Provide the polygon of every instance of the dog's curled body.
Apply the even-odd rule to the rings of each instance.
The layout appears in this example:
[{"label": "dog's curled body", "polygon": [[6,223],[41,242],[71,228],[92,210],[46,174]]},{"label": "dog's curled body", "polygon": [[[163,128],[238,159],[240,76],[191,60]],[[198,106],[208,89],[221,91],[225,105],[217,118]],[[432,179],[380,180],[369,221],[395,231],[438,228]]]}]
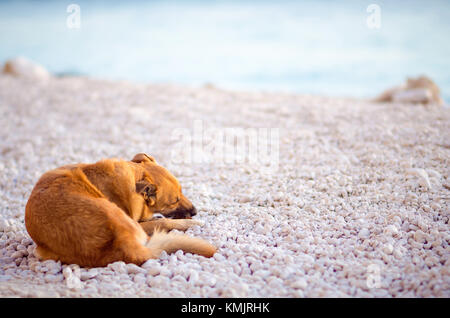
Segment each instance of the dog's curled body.
[{"label": "dog's curled body", "polygon": [[[45,173],[36,184],[27,202],[25,214],[25,224],[28,232],[37,245],[36,252],[40,258],[58,260],[64,263],[73,263],[88,267],[104,266],[115,261],[122,261],[139,265],[151,258],[157,258],[163,250],[170,253],[179,249],[209,257],[213,255],[216,249],[205,241],[187,236],[164,232],[174,228],[184,229],[194,224],[195,220],[151,220],[153,212],[167,214],[187,210],[180,204],[191,204],[190,208],[195,210],[190,202],[180,193],[175,190],[179,186],[176,180],[169,172],[152,160],[142,160],[142,154],[129,161],[112,159],[100,161],[94,164],[79,164],[65,166]],[[145,195],[137,191],[142,182],[156,188],[154,197],[148,198],[149,186],[145,187]],[[174,195],[184,198],[175,207],[169,198]]]}]

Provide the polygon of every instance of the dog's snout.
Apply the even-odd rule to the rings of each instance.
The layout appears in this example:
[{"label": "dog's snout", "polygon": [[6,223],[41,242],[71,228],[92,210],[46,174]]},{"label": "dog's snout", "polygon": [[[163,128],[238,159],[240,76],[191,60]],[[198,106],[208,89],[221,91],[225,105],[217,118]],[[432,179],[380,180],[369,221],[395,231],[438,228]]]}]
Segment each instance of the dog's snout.
[{"label": "dog's snout", "polygon": [[193,207],[189,209],[181,208],[179,208],[174,211],[167,214],[165,214],[165,216],[171,218],[180,219],[191,218],[191,217],[196,215],[197,213],[197,209],[194,207]]}]

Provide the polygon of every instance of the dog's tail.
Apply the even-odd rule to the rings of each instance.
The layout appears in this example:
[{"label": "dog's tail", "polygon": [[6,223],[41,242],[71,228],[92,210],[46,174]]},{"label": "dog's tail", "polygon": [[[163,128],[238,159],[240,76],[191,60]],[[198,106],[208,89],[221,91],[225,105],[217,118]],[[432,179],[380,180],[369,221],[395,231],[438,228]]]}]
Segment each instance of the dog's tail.
[{"label": "dog's tail", "polygon": [[186,235],[177,234],[173,233],[169,233],[159,232],[155,231],[146,245],[153,253],[155,256],[159,256],[162,251],[165,251],[170,254],[175,252],[178,250],[182,250],[187,253],[198,254],[207,257],[212,257],[216,251],[216,248],[204,240],[190,237]]}]

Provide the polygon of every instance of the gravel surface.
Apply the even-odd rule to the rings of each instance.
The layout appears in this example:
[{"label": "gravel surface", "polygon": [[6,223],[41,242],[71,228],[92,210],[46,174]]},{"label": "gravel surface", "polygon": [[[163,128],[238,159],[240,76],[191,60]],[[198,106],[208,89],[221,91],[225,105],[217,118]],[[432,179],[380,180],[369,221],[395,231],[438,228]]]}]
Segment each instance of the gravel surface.
[{"label": "gravel surface", "polygon": [[[362,100],[276,93],[225,91],[210,85],[198,88],[161,84],[143,85],[76,78],[37,80],[0,75],[0,297],[326,297],[450,297],[450,231],[449,227],[450,161],[450,109],[445,107],[399,104],[377,104]],[[151,260],[140,266],[116,262],[104,268],[87,269],[52,261],[39,262],[33,253],[35,247],[24,226],[25,205],[33,186],[45,171],[68,163],[91,162],[113,157],[130,159],[139,151],[151,154],[180,180],[186,194],[200,211],[195,218],[205,222],[205,226],[188,229],[187,234],[206,239],[219,248],[212,259],[180,252]],[[194,132],[200,123],[205,130],[209,127],[278,128],[278,147],[272,171],[262,170],[262,165],[225,160],[181,162],[173,150],[180,146],[177,132]],[[190,148],[182,146],[187,156]]]}]

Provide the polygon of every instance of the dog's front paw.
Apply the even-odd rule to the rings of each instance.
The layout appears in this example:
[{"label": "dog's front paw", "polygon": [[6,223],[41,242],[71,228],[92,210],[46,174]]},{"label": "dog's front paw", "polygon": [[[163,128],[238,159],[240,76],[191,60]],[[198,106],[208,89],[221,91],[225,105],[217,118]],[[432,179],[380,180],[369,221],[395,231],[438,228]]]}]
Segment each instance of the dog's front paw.
[{"label": "dog's front paw", "polygon": [[189,219],[186,221],[191,221],[193,227],[195,225],[201,226],[204,226],[205,222],[200,220],[197,220]]},{"label": "dog's front paw", "polygon": [[199,225],[197,226],[203,226],[204,224],[204,222],[202,221],[190,219],[178,219],[176,220],[172,220],[175,221],[176,225],[174,228],[181,231],[184,231],[193,226]]}]

